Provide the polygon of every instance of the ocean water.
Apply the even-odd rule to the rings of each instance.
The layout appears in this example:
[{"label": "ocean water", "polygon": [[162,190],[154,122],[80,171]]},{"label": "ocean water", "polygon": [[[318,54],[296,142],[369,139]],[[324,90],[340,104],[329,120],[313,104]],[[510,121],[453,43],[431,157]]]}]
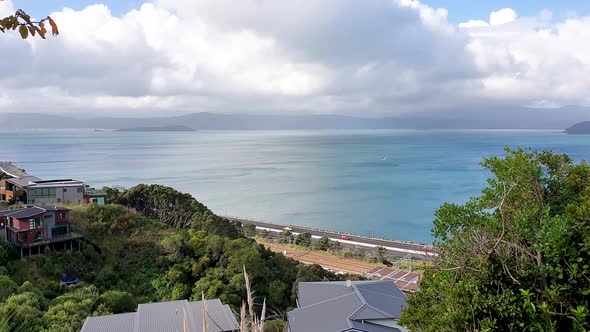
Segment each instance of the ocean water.
[{"label": "ocean water", "polygon": [[302,225],[404,240],[431,241],[431,231],[434,210],[444,202],[461,203],[481,191],[489,174],[478,165],[484,156],[502,155],[504,146],[548,149],[569,154],[577,160],[590,159],[590,136],[569,136],[556,131],[237,131],[159,132],[99,132],[82,130],[78,131],[0,131],[0,159],[15,162],[32,174],[44,178],[80,178],[92,186],[117,185],[129,187],[139,183],[164,184],[192,194],[218,214],[243,217],[286,224]]}]

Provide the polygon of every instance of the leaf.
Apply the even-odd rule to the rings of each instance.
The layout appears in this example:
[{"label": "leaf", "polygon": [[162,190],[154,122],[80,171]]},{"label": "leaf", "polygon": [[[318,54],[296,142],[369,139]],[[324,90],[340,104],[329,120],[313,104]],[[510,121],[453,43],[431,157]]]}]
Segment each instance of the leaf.
[{"label": "leaf", "polygon": [[55,36],[59,35],[59,32],[58,27],[54,20],[50,17],[48,15],[48,19],[52,29],[52,35]]},{"label": "leaf", "polygon": [[44,40],[47,32],[47,31],[45,27],[45,24],[42,22],[40,22],[39,25],[40,29],[39,33]]},{"label": "leaf", "polygon": [[31,35],[34,37],[36,33],[35,28],[33,26],[29,26],[28,29]]},{"label": "leaf", "polygon": [[29,32],[26,26],[22,25],[24,26],[20,26],[19,30],[20,36],[21,34],[22,39],[26,39],[28,36]]}]

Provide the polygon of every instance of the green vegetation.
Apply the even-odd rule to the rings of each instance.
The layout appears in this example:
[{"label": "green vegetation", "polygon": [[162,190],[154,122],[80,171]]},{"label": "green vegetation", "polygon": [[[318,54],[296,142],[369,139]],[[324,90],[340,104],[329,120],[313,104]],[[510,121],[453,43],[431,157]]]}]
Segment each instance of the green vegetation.
[{"label": "green vegetation", "polygon": [[436,212],[433,233],[437,240],[436,247],[440,254],[424,275],[420,291],[408,299],[409,306],[404,311],[400,322],[413,331],[587,331],[590,326],[590,166],[585,163],[574,163],[569,157],[548,152],[539,153],[521,150],[507,150],[507,156],[503,158],[495,157],[484,159],[481,165],[494,175],[480,196],[471,199],[463,205],[445,204]]},{"label": "green vegetation", "polygon": [[[16,259],[9,248],[0,245],[0,331],[54,332],[79,330],[87,316],[134,311],[138,303],[181,299],[200,300],[203,294],[208,298],[219,298],[238,312],[243,301],[248,294],[242,268],[247,267],[255,298],[253,304],[257,311],[261,311],[264,299],[273,319],[283,317],[288,309],[295,306],[297,281],[341,280],[347,276],[338,276],[317,266],[305,266],[265,248],[243,234],[248,231],[239,224],[217,216],[189,195],[161,186],[140,185],[125,191],[112,190],[111,201],[119,205],[106,205],[70,206],[77,233],[85,234],[88,241],[103,250],[101,255],[92,244],[84,244],[80,252],[55,252],[23,260]],[[79,285],[66,287],[58,284],[62,277],[78,277],[81,281]],[[271,331],[281,323],[269,323]]]}]

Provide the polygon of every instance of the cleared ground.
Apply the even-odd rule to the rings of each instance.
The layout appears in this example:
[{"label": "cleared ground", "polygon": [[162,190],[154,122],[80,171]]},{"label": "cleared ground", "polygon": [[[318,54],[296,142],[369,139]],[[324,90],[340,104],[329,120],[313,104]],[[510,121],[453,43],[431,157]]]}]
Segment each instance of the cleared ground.
[{"label": "cleared ground", "polygon": [[272,243],[264,241],[265,242],[259,242],[273,251],[283,253],[286,251],[286,256],[299,261],[305,264],[317,264],[334,272],[340,272],[361,275],[365,275],[367,272],[376,267],[382,267],[383,265],[368,263],[356,260],[337,257],[321,252],[295,248],[289,245]]}]

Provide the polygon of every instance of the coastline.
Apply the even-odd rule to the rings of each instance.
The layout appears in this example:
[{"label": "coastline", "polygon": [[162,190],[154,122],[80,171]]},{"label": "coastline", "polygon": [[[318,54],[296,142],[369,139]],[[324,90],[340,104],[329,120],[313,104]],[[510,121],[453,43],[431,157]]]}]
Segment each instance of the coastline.
[{"label": "coastline", "polygon": [[431,251],[431,245],[427,243],[412,241],[405,241],[374,237],[337,231],[318,229],[309,227],[293,225],[285,225],[264,221],[251,220],[233,216],[220,215],[221,217],[245,224],[251,224],[255,226],[257,230],[265,230],[270,232],[279,233],[287,230],[296,235],[303,233],[310,233],[314,239],[326,237],[332,241],[336,241],[346,245],[366,247],[371,248],[382,247],[390,252],[395,256],[401,258],[410,255],[425,259],[437,255]]}]

